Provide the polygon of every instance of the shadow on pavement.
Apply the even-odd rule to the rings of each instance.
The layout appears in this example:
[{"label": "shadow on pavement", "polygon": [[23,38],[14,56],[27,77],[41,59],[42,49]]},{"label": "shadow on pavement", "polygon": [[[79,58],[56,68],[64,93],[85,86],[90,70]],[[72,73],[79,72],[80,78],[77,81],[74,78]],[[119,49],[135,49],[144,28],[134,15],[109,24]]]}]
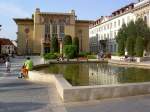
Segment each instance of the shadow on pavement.
[{"label": "shadow on pavement", "polygon": [[41,90],[46,90],[48,88],[46,87],[32,87],[26,88],[22,87],[24,88],[10,88],[0,89],[0,92],[4,92],[15,91],[29,91],[40,90],[43,91]]},{"label": "shadow on pavement", "polygon": [[13,102],[15,103],[11,102],[13,103],[0,102],[0,112],[30,112],[28,111],[32,112],[30,111],[35,111],[39,109],[41,109],[47,106],[47,104],[39,103],[25,102]]}]

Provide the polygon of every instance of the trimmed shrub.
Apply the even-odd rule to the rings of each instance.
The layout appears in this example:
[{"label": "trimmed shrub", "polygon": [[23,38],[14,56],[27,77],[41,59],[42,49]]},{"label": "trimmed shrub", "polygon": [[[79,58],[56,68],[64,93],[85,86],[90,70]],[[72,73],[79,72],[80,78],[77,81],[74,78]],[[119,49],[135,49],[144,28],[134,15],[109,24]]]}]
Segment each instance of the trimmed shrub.
[{"label": "trimmed shrub", "polygon": [[86,57],[91,54],[87,52],[82,51],[84,52],[80,52],[79,55],[79,57]]},{"label": "trimmed shrub", "polygon": [[90,59],[97,59],[97,56],[95,55],[88,55],[87,58]]},{"label": "trimmed shrub", "polygon": [[126,47],[125,43],[126,45],[127,35],[127,30],[128,26],[127,28],[126,24],[123,24],[121,28],[119,29],[118,34],[116,37],[116,41],[118,45],[118,49],[117,52],[118,50],[117,54],[120,56],[124,55],[125,53],[125,45]]},{"label": "trimmed shrub", "polygon": [[125,39],[121,38],[122,39],[118,40],[118,54],[119,56],[123,56],[125,53]]},{"label": "trimmed shrub", "polygon": [[143,56],[144,48],[144,39],[141,37],[137,37],[136,42],[135,48],[136,56],[141,57]]},{"label": "trimmed shrub", "polygon": [[45,53],[43,57],[45,57],[43,58],[47,60],[52,59],[56,59],[57,57],[58,56],[53,53],[46,53],[46,55]]},{"label": "trimmed shrub", "polygon": [[134,39],[135,38],[129,37],[127,39],[126,45],[127,51],[129,56],[134,56],[135,52],[135,47],[134,49],[135,44]]},{"label": "trimmed shrub", "polygon": [[77,47],[74,45],[65,45],[64,48],[64,52],[67,58],[72,59],[76,57],[77,55]]}]

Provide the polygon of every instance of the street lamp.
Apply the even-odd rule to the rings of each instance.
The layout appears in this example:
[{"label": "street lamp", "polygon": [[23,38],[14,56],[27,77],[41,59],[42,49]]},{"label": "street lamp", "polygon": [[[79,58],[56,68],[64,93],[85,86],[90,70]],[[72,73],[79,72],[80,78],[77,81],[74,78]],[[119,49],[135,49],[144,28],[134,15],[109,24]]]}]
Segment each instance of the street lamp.
[{"label": "street lamp", "polygon": [[1,30],[2,24],[1,26],[0,24],[0,32]]}]

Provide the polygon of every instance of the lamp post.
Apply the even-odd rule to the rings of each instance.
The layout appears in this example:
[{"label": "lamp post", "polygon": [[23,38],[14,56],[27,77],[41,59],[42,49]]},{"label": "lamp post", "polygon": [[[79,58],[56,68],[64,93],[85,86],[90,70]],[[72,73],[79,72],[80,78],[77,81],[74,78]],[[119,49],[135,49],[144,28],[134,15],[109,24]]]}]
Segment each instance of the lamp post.
[{"label": "lamp post", "polygon": [[2,24],[1,26],[0,24],[0,32],[1,30]]},{"label": "lamp post", "polygon": [[26,48],[25,51],[25,55],[28,55],[28,37],[29,31],[29,27],[26,27],[25,30],[26,36],[26,41],[25,39],[26,42],[26,46],[25,44]]}]

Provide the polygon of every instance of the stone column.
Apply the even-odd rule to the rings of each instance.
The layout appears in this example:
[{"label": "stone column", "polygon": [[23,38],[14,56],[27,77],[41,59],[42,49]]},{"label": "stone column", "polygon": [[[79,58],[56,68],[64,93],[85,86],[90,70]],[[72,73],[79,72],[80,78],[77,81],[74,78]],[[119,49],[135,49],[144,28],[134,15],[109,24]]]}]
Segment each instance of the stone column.
[{"label": "stone column", "polygon": [[57,25],[57,31],[58,39],[60,38],[60,34],[59,36],[60,32],[60,25]]},{"label": "stone column", "polygon": [[44,47],[43,40],[41,40],[41,55],[45,54],[44,53]]},{"label": "stone column", "polygon": [[147,16],[148,21],[148,23],[147,21],[149,28],[150,26],[150,10],[149,10],[147,15],[148,17]]},{"label": "stone column", "polygon": [[60,45],[60,54],[63,54],[63,44],[62,39],[59,43]]},{"label": "stone column", "polygon": [[50,39],[52,36],[52,24],[50,24]]}]

